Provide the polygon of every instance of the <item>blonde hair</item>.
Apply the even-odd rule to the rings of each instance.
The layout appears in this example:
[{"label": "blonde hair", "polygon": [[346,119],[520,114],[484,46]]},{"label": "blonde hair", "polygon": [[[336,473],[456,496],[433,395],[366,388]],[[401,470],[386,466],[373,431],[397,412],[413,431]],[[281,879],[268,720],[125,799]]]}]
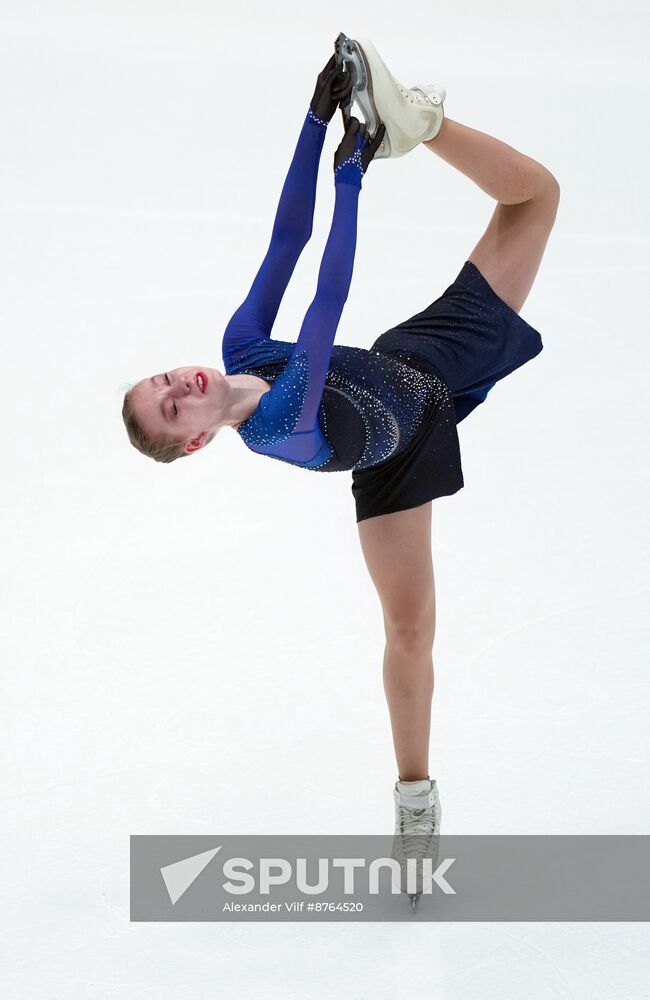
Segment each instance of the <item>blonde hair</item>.
[{"label": "blonde hair", "polygon": [[[158,462],[169,463],[191,454],[184,449],[184,442],[158,441],[151,439],[142,428],[137,419],[133,406],[132,387],[125,393],[122,409],[122,416],[130,442],[140,452]],[[207,439],[206,444],[213,440],[216,430]]]}]

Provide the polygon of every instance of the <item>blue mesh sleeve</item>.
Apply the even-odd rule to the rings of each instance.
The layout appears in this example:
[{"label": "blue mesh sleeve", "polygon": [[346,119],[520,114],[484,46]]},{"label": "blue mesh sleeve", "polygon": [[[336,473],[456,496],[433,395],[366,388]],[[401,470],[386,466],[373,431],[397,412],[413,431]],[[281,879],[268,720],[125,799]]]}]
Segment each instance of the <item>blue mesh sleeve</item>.
[{"label": "blue mesh sleeve", "polygon": [[313,115],[310,108],[305,117],[291,163],[282,190],[267,252],[246,298],[229,320],[222,341],[222,356],[227,370],[235,359],[237,350],[254,340],[270,336],[282,298],[300,255],[312,234],[318,170],[328,124]]},{"label": "blue mesh sleeve", "polygon": [[240,427],[240,433],[251,449],[291,462],[316,467],[328,460],[332,452],[320,429],[318,415],[336,332],[351,282],[356,246],[359,195],[362,175],[360,160],[355,155],[337,168],[335,174],[335,203],[332,223],[320,266],[316,294],[305,315],[298,338],[286,368],[275,381],[270,391],[263,394],[257,409]]},{"label": "blue mesh sleeve", "polygon": [[336,194],[332,225],[324,251],[319,272],[316,294],[306,313],[291,359],[305,354],[308,362],[308,378],[301,415],[295,427],[295,431],[306,431],[314,427],[325,383],[335,336],[351,283],[356,247],[359,192],[361,188],[361,171],[353,164],[348,172],[347,166],[337,169],[335,177]]}]

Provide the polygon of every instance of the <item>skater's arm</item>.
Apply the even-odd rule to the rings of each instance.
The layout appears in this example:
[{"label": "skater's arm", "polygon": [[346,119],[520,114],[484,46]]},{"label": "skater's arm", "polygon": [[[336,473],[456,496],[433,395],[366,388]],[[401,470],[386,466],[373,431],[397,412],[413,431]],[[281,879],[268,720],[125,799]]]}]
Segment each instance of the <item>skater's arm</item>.
[{"label": "skater's arm", "polygon": [[332,223],[320,266],[316,293],[307,311],[292,354],[292,360],[305,354],[308,367],[307,385],[300,419],[294,428],[296,432],[308,431],[316,426],[316,419],[324,388],[336,333],[345,303],[348,297],[352,276],[356,249],[359,195],[361,188],[361,168],[356,164],[337,169],[335,180],[335,203]]},{"label": "skater's arm", "polygon": [[316,88],[303,124],[278,204],[269,247],[247,297],[231,318],[223,336],[222,351],[226,367],[237,349],[253,340],[270,336],[282,298],[300,255],[312,233],[318,169],[328,123],[341,100],[346,100],[351,84],[335,69],[333,56],[317,79]]},{"label": "skater's arm", "polygon": [[313,115],[310,108],[303,123],[292,161],[282,189],[268,249],[246,298],[230,319],[223,336],[222,348],[223,358],[227,362],[230,352],[252,340],[270,336],[282,298],[301,253],[308,241],[312,231],[318,169],[327,126]]},{"label": "skater's arm", "polygon": [[342,141],[335,154],[335,204],[332,224],[320,268],[316,294],[306,314],[292,354],[284,370],[267,393],[262,394],[257,409],[238,429],[251,449],[316,469],[326,463],[331,453],[331,448],[320,427],[318,413],[338,323],[349,292],[356,247],[358,200],[364,172],[380,145],[385,129],[382,123],[370,142],[365,133],[365,127],[355,118],[350,118]]},{"label": "skater's arm", "polygon": [[361,186],[361,169],[357,162],[340,167],[335,180],[336,190],[333,220],[321,263],[316,294],[305,316],[298,339],[288,363],[269,391],[262,395],[257,410],[240,426],[240,433],[254,450],[295,463],[316,467],[326,462],[332,451],[321,431],[318,420],[318,411],[324,387],[336,331],[349,290],[355,257],[359,193]]}]

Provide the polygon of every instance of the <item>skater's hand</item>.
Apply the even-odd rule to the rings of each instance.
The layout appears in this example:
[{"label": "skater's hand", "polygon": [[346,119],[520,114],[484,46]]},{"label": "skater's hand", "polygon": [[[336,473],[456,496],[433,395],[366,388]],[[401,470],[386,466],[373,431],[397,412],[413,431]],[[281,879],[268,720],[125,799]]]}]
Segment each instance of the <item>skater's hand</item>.
[{"label": "skater's hand", "polygon": [[334,160],[334,170],[345,161],[354,155],[358,149],[360,153],[360,163],[363,175],[374,157],[381,143],[385,133],[385,125],[381,122],[372,138],[366,132],[366,124],[352,116],[347,123],[345,134],[335,153]]},{"label": "skater's hand", "polygon": [[341,70],[337,69],[335,56],[333,55],[317,78],[316,87],[310,105],[312,113],[317,117],[328,122],[332,119],[338,107],[342,108],[348,104],[352,88],[352,80],[350,74]]}]

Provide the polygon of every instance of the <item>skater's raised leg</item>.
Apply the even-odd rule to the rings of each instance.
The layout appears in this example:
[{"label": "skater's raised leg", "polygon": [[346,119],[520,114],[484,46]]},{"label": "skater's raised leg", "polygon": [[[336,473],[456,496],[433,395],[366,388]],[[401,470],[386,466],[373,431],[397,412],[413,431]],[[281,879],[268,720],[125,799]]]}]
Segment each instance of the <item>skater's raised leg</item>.
[{"label": "skater's raised leg", "polygon": [[436,137],[422,144],[470,179],[487,194],[498,202],[486,231],[468,258],[476,266],[493,289],[513,310],[519,312],[529,293],[536,275],[555,220],[559,201],[559,183],[545,166],[494,137],[461,124],[446,117]]},{"label": "skater's raised leg", "polygon": [[444,110],[445,88],[436,84],[417,84],[408,89],[394,77],[369,39],[348,39],[343,43],[340,37],[338,45],[354,79],[353,97],[360,105],[367,121],[381,120],[386,126],[386,138],[379,156],[400,157],[421,143],[472,180],[498,203],[486,232],[469,257],[496,293],[517,312],[521,309],[535,278],[555,219],[559,201],[559,186],[553,174],[539,162],[497,139],[448,118]]}]

